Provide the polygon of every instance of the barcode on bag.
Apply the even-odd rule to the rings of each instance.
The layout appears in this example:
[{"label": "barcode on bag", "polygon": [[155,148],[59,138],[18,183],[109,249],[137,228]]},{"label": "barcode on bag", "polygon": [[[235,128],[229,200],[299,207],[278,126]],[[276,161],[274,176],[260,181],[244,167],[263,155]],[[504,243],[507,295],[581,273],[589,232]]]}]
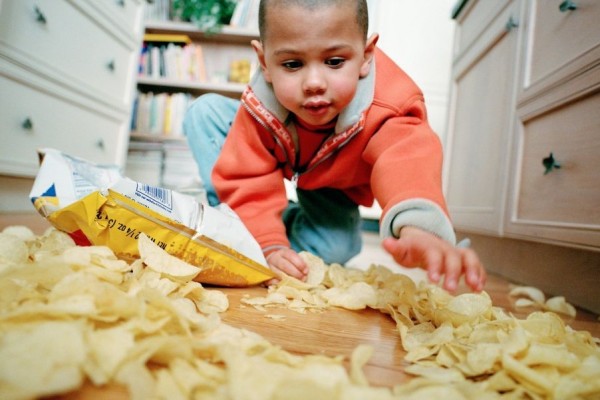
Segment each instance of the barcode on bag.
[{"label": "barcode on bag", "polygon": [[172,201],[171,190],[166,189],[152,186],[147,184],[138,183],[136,189],[136,195],[141,197],[159,207],[167,211],[172,211]]}]

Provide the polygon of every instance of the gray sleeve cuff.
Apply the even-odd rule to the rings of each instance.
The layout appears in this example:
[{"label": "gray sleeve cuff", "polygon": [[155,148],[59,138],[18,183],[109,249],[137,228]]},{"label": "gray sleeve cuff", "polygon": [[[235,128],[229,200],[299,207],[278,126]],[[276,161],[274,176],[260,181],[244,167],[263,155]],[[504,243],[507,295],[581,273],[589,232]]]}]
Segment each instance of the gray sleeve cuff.
[{"label": "gray sleeve cuff", "polygon": [[381,221],[380,228],[380,236],[384,238],[392,236],[398,238],[400,229],[405,226],[413,226],[429,232],[445,240],[453,245],[456,245],[456,236],[451,223],[449,219],[441,208],[435,203],[426,199],[412,199],[401,202],[390,209],[384,216]]}]

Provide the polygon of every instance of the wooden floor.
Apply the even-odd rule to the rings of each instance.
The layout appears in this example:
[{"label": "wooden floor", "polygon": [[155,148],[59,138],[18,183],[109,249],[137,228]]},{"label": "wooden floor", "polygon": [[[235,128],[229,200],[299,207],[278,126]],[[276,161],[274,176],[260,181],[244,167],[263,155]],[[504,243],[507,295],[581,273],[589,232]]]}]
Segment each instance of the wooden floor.
[{"label": "wooden floor", "polygon": [[[360,344],[369,343],[375,348],[374,356],[365,367],[365,373],[371,384],[379,386],[392,386],[410,378],[402,372],[405,365],[400,339],[393,320],[388,316],[373,310],[353,311],[334,309],[317,314],[309,313],[305,315],[286,309],[274,309],[271,313],[284,315],[285,319],[281,321],[264,317],[264,313],[242,305],[239,300],[245,295],[264,296],[266,288],[261,287],[243,289],[221,289],[228,295],[230,303],[229,310],[222,314],[223,321],[234,326],[251,330],[263,336],[271,342],[295,354],[320,354],[349,357],[353,349]],[[362,268],[374,263],[386,265],[399,272],[407,273],[416,280],[425,279],[423,272],[418,270],[408,270],[394,265],[392,259],[381,248],[376,234],[364,233],[364,250],[347,264],[353,267]],[[494,305],[505,309],[518,317],[523,317],[532,310],[515,309],[513,302],[508,294],[511,282],[491,274],[485,289],[491,297]],[[24,225],[29,227],[36,233],[40,234],[50,225],[38,215],[0,215],[0,232],[5,226],[16,225]],[[600,338],[600,323],[597,315],[578,308],[577,316],[573,318],[565,318],[565,322],[576,330],[585,330]],[[95,398],[92,387],[92,395],[69,397],[70,398]],[[114,398],[126,398],[119,395],[122,391],[117,390]],[[468,291],[463,285],[458,291]],[[104,391],[99,398],[106,396]]]}]

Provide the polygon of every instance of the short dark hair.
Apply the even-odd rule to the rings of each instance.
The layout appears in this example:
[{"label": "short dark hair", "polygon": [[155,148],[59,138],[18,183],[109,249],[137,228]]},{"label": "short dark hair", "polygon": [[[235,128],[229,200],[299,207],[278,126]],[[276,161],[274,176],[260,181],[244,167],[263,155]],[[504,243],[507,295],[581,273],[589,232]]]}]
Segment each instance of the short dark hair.
[{"label": "short dark hair", "polygon": [[258,18],[260,39],[264,44],[267,26],[266,19],[267,8],[271,5],[288,6],[294,5],[303,7],[309,9],[315,9],[323,6],[335,4],[341,4],[353,2],[356,6],[356,19],[358,26],[362,31],[363,36],[365,40],[367,39],[368,29],[368,9],[366,0],[260,0]]}]

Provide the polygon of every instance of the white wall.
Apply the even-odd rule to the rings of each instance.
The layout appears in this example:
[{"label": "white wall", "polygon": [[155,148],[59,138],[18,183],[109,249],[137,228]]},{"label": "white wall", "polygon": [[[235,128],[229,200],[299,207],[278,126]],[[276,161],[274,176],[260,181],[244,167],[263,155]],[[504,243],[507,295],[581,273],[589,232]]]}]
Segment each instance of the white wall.
[{"label": "white wall", "polygon": [[456,0],[368,0],[370,16],[370,31],[380,33],[380,38],[378,44],[392,59],[412,77],[424,92],[431,125],[444,142],[446,133],[448,101],[449,95],[453,36],[454,38],[454,22],[451,18],[451,12]]}]

